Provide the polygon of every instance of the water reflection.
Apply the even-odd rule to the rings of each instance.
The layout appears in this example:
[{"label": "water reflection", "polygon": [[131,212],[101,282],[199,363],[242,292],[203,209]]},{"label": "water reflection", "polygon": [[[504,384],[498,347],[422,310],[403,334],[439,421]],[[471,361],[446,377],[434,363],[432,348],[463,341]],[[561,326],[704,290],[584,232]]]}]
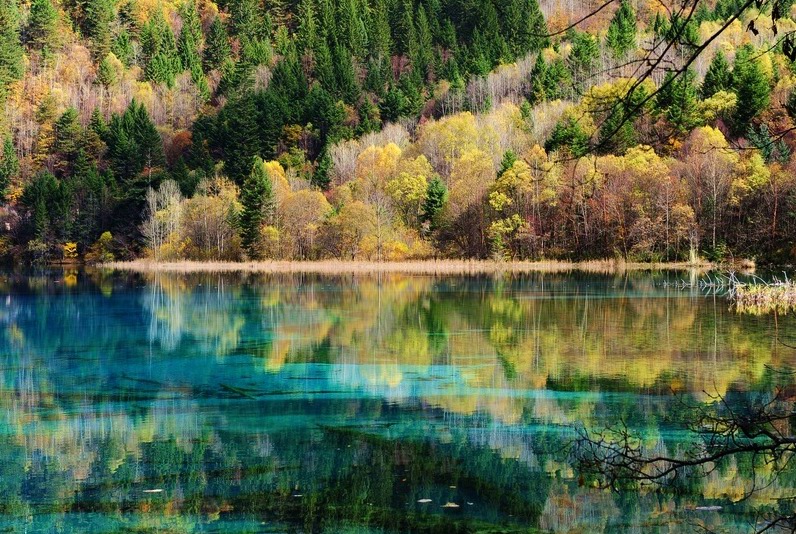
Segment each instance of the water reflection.
[{"label": "water reflection", "polygon": [[[668,274],[544,274],[498,278],[440,278],[391,275],[350,277],[235,275],[128,275],[94,272],[7,274],[0,282],[4,302],[0,315],[0,526],[15,530],[182,531],[372,532],[391,531],[481,532],[538,529],[642,532],[692,530],[695,519],[717,529],[733,530],[748,520],[751,503],[732,504],[753,481],[741,466],[729,462],[680,496],[606,493],[580,484],[565,451],[573,423],[599,425],[622,416],[642,432],[649,447],[669,450],[681,438],[666,420],[676,392],[699,398],[704,392],[767,390],[776,380],[769,368],[793,365],[793,352],[775,342],[776,332],[794,328],[794,317],[736,316],[722,298],[665,287]],[[772,501],[792,491],[793,481],[779,480],[760,497]],[[703,502],[721,502],[722,512],[694,510]]]}]

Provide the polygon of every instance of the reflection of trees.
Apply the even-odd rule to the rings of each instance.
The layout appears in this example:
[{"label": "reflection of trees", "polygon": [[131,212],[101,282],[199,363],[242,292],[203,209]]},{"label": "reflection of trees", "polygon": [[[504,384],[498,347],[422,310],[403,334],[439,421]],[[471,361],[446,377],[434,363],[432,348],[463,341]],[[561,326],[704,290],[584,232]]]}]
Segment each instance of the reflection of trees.
[{"label": "reflection of trees", "polygon": [[[262,517],[316,531],[346,523],[422,530],[446,527],[438,516],[429,517],[415,501],[428,497],[440,502],[480,498],[479,505],[494,510],[484,521],[502,521],[508,515],[548,528],[613,531],[621,521],[642,524],[650,510],[667,514],[681,504],[642,493],[619,500],[577,483],[577,477],[562,450],[569,437],[564,429],[575,420],[593,424],[620,416],[633,422],[647,449],[670,455],[679,449],[665,415],[673,409],[670,389],[698,396],[701,390],[766,389],[773,379],[765,364],[783,365],[789,358],[768,337],[773,322],[764,317],[740,320],[720,301],[675,294],[672,298],[633,298],[637,295],[665,296],[658,278],[542,275],[524,278],[440,279],[394,275],[326,278],[314,276],[206,275],[126,277],[78,274],[77,289],[57,284],[48,276],[7,281],[10,299],[0,318],[0,426],[10,430],[0,448],[0,490],[9,496],[0,506],[19,517],[43,505],[30,497],[36,494],[65,510],[125,513],[126,528],[156,528],[151,514],[174,514],[183,519],[168,528],[191,531],[200,522],[232,513]],[[689,486],[689,504],[703,498],[730,499],[766,474],[733,459]],[[784,476],[760,495],[769,500],[786,496],[794,481]],[[779,329],[792,327],[793,318],[779,317]],[[324,396],[320,391],[345,394],[346,400]]]}]

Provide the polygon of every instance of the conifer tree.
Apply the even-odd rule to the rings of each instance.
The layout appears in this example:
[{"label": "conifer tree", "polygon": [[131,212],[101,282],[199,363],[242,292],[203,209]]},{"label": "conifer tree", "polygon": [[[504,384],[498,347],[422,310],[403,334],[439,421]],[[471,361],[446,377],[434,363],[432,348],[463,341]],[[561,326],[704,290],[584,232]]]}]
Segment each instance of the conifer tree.
[{"label": "conifer tree", "polygon": [[16,0],[0,0],[0,102],[5,98],[8,84],[20,78],[24,72],[23,51],[20,41],[20,18],[18,5]]},{"label": "conifer tree", "polygon": [[394,39],[397,53],[409,56],[417,50],[417,41],[414,20],[414,11],[411,0],[398,0],[398,11],[394,28]]},{"label": "conifer tree", "polygon": [[771,88],[768,80],[764,73],[751,45],[745,45],[739,49],[736,55],[734,67],[732,73],[732,82],[733,88],[738,97],[736,111],[733,120],[735,130],[739,135],[746,132],[751,121],[769,104]]},{"label": "conifer tree", "polygon": [[421,219],[424,223],[428,224],[431,231],[438,229],[439,225],[439,217],[447,201],[448,193],[447,189],[442,181],[439,177],[434,177],[429,183],[427,189],[426,196],[423,203],[421,215]]},{"label": "conifer tree", "polygon": [[571,36],[572,49],[567,59],[569,63],[571,71],[577,82],[581,82],[595,70],[600,55],[599,44],[597,38],[586,32],[574,31]]},{"label": "conifer tree", "polygon": [[11,138],[7,137],[3,142],[2,159],[0,159],[0,200],[5,200],[12,179],[18,175],[20,168],[19,162]]},{"label": "conifer tree", "polygon": [[231,49],[227,33],[223,23],[219,17],[216,17],[211,24],[208,32],[204,54],[204,66],[207,71],[219,69],[231,55]]},{"label": "conifer tree", "polygon": [[298,49],[305,53],[314,53],[318,45],[318,26],[314,0],[301,0],[298,9],[298,24],[296,40]]},{"label": "conifer tree", "polygon": [[264,222],[268,222],[273,214],[275,204],[272,183],[262,159],[255,157],[249,174],[244,182],[241,192],[241,198],[242,210],[240,216],[240,222],[242,245],[250,258],[260,258],[261,228]]},{"label": "conifer tree", "polygon": [[615,14],[609,25],[606,38],[608,46],[617,58],[625,57],[629,52],[635,48],[637,28],[635,14],[632,8],[627,0],[622,0],[619,8]]},{"label": "conifer tree", "polygon": [[58,13],[50,0],[32,0],[28,21],[27,36],[27,40],[33,48],[47,52],[52,52],[56,48],[60,38],[58,34]]},{"label": "conifer tree", "polygon": [[687,132],[697,125],[698,117],[697,113],[698,93],[695,82],[696,74],[690,69],[682,73],[675,79],[671,85],[671,101],[667,111],[667,119],[683,133]]},{"label": "conifer tree", "polygon": [[721,91],[731,90],[732,79],[728,61],[720,49],[714,56],[706,73],[700,91],[701,98],[705,99],[710,97]]},{"label": "conifer tree", "polygon": [[[111,49],[111,42],[112,38],[111,25],[116,16],[113,0],[87,0],[85,7],[84,31],[91,42],[91,50],[95,58],[104,58]],[[116,55],[123,61],[128,60],[126,54]]]},{"label": "conifer tree", "polygon": [[330,179],[329,173],[332,166],[331,156],[328,150],[328,145],[325,145],[318,160],[317,166],[313,174],[311,183],[323,191],[329,189]]}]

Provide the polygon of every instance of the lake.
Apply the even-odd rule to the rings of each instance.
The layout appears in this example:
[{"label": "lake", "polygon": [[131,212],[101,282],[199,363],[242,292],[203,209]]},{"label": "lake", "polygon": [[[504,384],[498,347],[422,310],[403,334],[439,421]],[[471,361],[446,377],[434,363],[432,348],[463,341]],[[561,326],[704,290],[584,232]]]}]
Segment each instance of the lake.
[{"label": "lake", "polygon": [[755,505],[793,494],[796,476],[773,481],[753,501],[738,501],[755,476],[743,464],[729,462],[675,494],[655,491],[609,492],[585,483],[572,466],[568,447],[580,427],[599,428],[624,419],[650,447],[670,452],[690,437],[671,419],[684,399],[703,401],[711,394],[752,395],[769,391],[779,378],[772,370],[795,364],[796,351],[775,341],[784,332],[796,332],[795,316],[738,315],[723,296],[670,285],[690,273],[570,273],[467,277],[214,274],[141,274],[52,270],[0,276],[1,319],[0,380],[0,530],[12,532],[359,532],[695,532],[698,524],[732,533],[750,526]]}]

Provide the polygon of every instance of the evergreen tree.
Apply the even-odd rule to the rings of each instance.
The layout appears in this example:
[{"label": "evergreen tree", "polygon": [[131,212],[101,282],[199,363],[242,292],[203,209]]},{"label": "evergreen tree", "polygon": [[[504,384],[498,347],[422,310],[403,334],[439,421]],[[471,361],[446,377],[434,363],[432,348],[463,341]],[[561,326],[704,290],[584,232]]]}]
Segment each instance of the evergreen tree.
[{"label": "evergreen tree", "polygon": [[2,158],[0,161],[0,200],[4,201],[8,192],[12,179],[18,175],[20,168],[19,162],[11,138],[7,137],[3,143]]},{"label": "evergreen tree", "polygon": [[371,57],[376,59],[389,58],[392,47],[392,42],[388,12],[385,0],[375,0],[373,4],[373,8],[369,10],[370,20],[368,28],[369,45]]},{"label": "evergreen tree", "polygon": [[204,53],[204,66],[207,71],[219,69],[231,55],[231,48],[226,30],[220,17],[216,17],[213,21],[209,28]]},{"label": "evergreen tree", "polygon": [[312,184],[322,190],[326,190],[329,188],[330,180],[329,172],[330,172],[332,166],[332,162],[330,154],[328,150],[328,144],[323,148],[311,180]]},{"label": "evergreen tree", "polygon": [[112,41],[111,46],[111,52],[127,67],[131,66],[134,54],[133,45],[129,33],[126,29],[122,29]]},{"label": "evergreen tree", "polygon": [[683,133],[688,132],[698,124],[698,93],[695,81],[696,75],[692,70],[688,69],[675,79],[671,85],[671,101],[666,113],[667,119]]},{"label": "evergreen tree", "polygon": [[50,0],[32,0],[28,21],[27,34],[27,40],[33,48],[44,51],[53,51],[57,46],[60,39],[58,32],[58,12],[53,5]]},{"label": "evergreen tree", "polygon": [[600,56],[599,44],[596,37],[588,33],[584,32],[574,31],[571,36],[572,49],[567,59],[569,63],[570,69],[577,82],[582,82],[595,70]]},{"label": "evergreen tree", "polygon": [[417,41],[414,20],[414,9],[411,0],[398,0],[398,12],[394,29],[394,40],[396,47],[396,52],[403,55],[410,56],[417,50]]},{"label": "evergreen tree", "polygon": [[504,154],[502,159],[500,168],[498,172],[498,177],[500,177],[514,165],[517,160],[517,156],[515,152],[511,150],[507,150]]},{"label": "evergreen tree", "polygon": [[64,176],[70,174],[79,149],[81,144],[82,129],[78,120],[78,114],[76,108],[70,107],[59,117],[54,126],[54,133],[55,137],[53,147],[53,152],[56,158],[55,167],[59,175]]},{"label": "evergreen tree", "polygon": [[249,174],[244,182],[241,192],[241,200],[242,208],[240,216],[240,222],[242,245],[250,258],[260,258],[261,228],[264,222],[268,222],[273,214],[275,202],[272,184],[262,159],[255,157]]},{"label": "evergreen tree", "polygon": [[559,121],[554,128],[550,137],[545,144],[545,149],[548,153],[567,148],[573,157],[581,157],[587,154],[589,150],[589,137],[576,120],[570,118],[565,120]]},{"label": "evergreen tree", "polygon": [[21,77],[24,71],[23,54],[23,49],[20,42],[20,15],[17,0],[0,0],[0,102],[5,98],[8,85]]},{"label": "evergreen tree", "polygon": [[114,54],[110,53],[101,60],[97,67],[97,77],[96,81],[107,88],[113,85],[117,82],[117,72],[113,65]]},{"label": "evergreen tree", "polygon": [[237,0],[230,3],[232,31],[239,38],[241,42],[252,41],[257,39],[260,30],[259,25],[261,21],[259,21],[257,0]]},{"label": "evergreen tree", "polygon": [[619,58],[624,57],[635,48],[637,27],[635,14],[628,0],[622,0],[619,8],[615,14],[609,25],[606,38],[608,45],[615,57]]},{"label": "evergreen tree", "polygon": [[745,45],[738,50],[732,74],[732,82],[733,88],[738,97],[736,111],[733,120],[734,129],[740,135],[746,132],[751,121],[763,110],[769,105],[771,88],[768,80],[764,73],[751,45]]},{"label": "evergreen tree", "polygon": [[[111,49],[111,42],[112,38],[111,25],[116,17],[113,0],[86,0],[85,9],[84,32],[91,42],[91,50],[95,58],[104,58]],[[115,54],[123,61],[129,61],[128,54]]]},{"label": "evergreen tree", "polygon": [[318,26],[315,8],[315,0],[301,0],[298,9],[298,24],[296,40],[298,49],[305,53],[314,53],[318,45]]},{"label": "evergreen tree", "polygon": [[531,52],[538,51],[549,46],[549,39],[545,36],[548,34],[547,25],[537,0],[506,0],[503,4],[504,13],[503,15],[504,35],[511,53],[515,57],[521,57]]},{"label": "evergreen tree", "polygon": [[431,231],[438,229],[439,225],[439,216],[443,209],[448,197],[448,192],[443,181],[438,177],[435,177],[429,182],[422,208],[421,217],[422,222],[428,224]]},{"label": "evergreen tree", "polygon": [[337,91],[337,95],[347,103],[352,104],[359,98],[360,90],[356,78],[356,74],[354,70],[353,59],[349,52],[343,46],[338,46],[335,50],[333,57],[334,64],[336,68],[335,76]]},{"label": "evergreen tree", "polygon": [[423,80],[427,78],[433,58],[432,54],[433,48],[433,42],[429,22],[424,7],[421,6],[418,11],[417,20],[417,46],[413,57],[409,57],[412,63],[412,67]]},{"label": "evergreen tree", "polygon": [[701,98],[706,99],[721,91],[731,90],[732,75],[730,71],[729,64],[721,50],[719,50],[714,56],[706,73],[700,90]]}]

